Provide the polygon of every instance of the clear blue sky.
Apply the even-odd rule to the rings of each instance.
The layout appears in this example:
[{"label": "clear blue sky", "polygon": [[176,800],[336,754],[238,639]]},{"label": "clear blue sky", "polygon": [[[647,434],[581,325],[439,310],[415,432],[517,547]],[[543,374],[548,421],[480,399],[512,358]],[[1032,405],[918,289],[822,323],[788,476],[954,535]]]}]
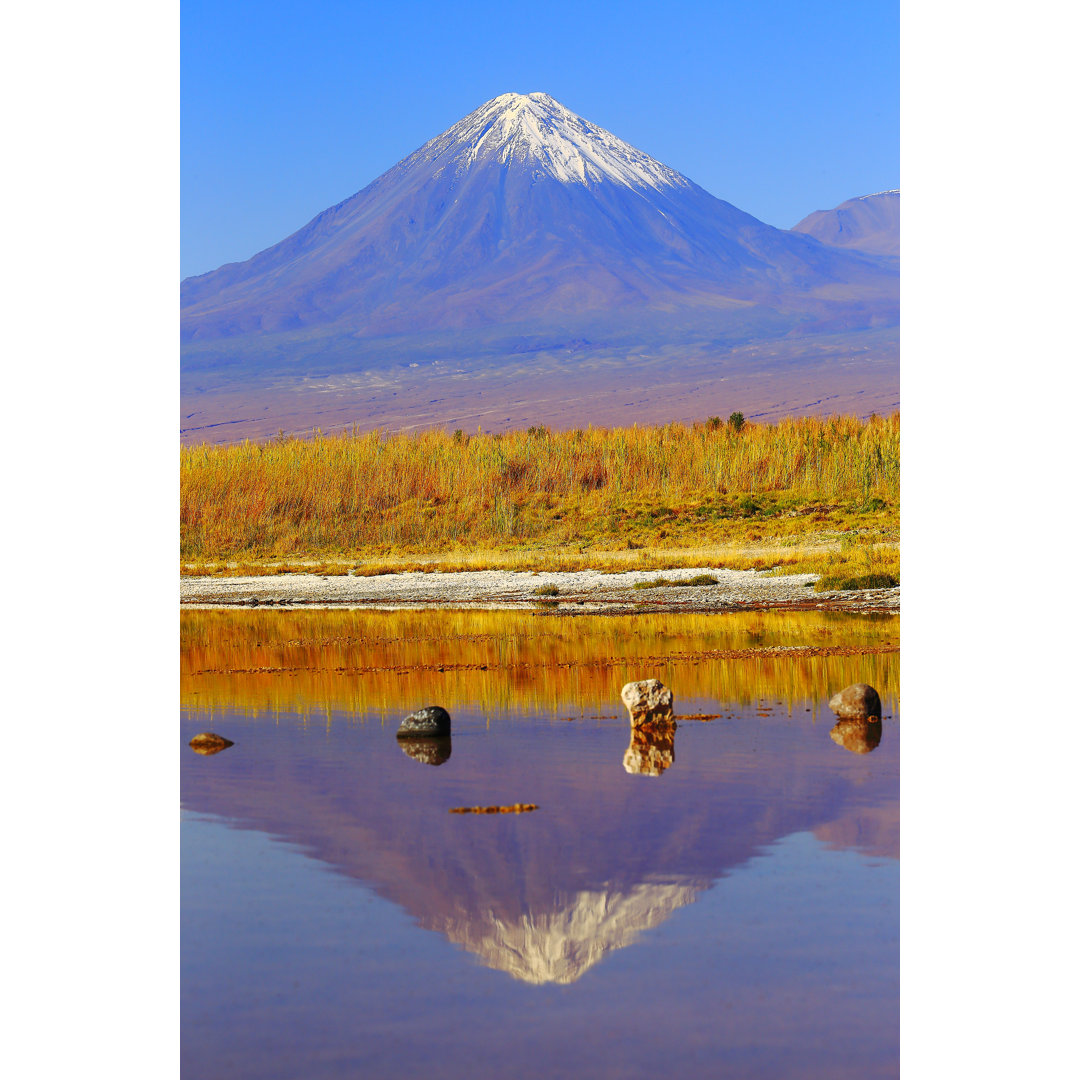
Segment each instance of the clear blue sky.
[{"label": "clear blue sky", "polygon": [[547,91],[569,108],[682,172],[710,192],[773,225],[788,228],[812,210],[830,207],[850,197],[899,186],[899,13],[897,0],[698,0],[511,3],[480,0],[436,4],[425,0],[307,0],[181,0],[181,269],[183,277],[247,258],[288,235],[323,209],[358,191],[415,149],[487,100],[503,92]]}]

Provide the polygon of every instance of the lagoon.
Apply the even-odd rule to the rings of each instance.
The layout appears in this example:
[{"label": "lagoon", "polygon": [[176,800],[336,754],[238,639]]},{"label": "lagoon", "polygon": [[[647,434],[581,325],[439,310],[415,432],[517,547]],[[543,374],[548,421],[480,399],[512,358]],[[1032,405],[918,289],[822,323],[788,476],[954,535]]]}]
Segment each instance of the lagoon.
[{"label": "lagoon", "polygon": [[[182,1064],[185,1077],[647,1077],[885,1077],[898,1075],[899,783],[898,618],[814,612],[568,616],[539,611],[189,611],[181,616]],[[634,738],[618,695],[624,681],[657,676],[674,690],[678,727],[670,740]],[[885,715],[878,740],[839,730],[825,703],[832,692],[858,680],[878,687]],[[442,704],[454,718],[450,744],[418,751],[394,739],[399,719],[424,704]],[[235,743],[217,754],[195,754],[186,743],[208,729]],[[454,807],[526,803],[538,808],[522,814],[454,814]]]}]

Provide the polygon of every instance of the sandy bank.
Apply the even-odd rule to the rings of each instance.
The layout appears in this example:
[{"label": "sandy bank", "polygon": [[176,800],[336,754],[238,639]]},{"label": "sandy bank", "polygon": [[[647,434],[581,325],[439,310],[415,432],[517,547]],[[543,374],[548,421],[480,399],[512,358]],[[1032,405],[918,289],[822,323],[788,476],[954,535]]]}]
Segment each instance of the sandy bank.
[{"label": "sandy bank", "polygon": [[[366,577],[295,574],[236,578],[182,577],[180,585],[181,605],[202,607],[278,605],[347,606],[539,607],[565,614],[598,612],[615,613],[643,610],[720,611],[736,609],[794,608],[898,613],[900,588],[847,592],[814,592],[815,574],[771,576],[761,572],[703,568],[613,573],[594,571],[547,572],[483,571],[443,573],[413,572]],[[686,581],[701,573],[715,576],[718,584],[701,586],[677,585],[635,590],[634,585],[661,577],[674,582]],[[539,597],[537,590],[558,588],[556,596]]]}]

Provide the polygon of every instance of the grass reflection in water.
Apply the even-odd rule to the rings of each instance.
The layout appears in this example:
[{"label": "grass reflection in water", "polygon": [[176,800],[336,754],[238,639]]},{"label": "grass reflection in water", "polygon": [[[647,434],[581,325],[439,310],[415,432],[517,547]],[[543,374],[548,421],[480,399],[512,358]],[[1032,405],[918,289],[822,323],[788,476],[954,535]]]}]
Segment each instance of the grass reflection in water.
[{"label": "grass reflection in water", "polygon": [[820,710],[832,692],[853,682],[868,682],[880,691],[886,713],[894,712],[899,680],[899,617],[810,612],[656,613],[615,616],[556,616],[527,611],[430,610],[384,611],[227,611],[181,612],[181,706],[208,714],[225,707],[247,711],[347,712],[387,717],[433,701],[451,709],[465,704],[496,709],[589,710],[622,714],[618,688],[631,679],[656,676],[673,688],[677,702],[703,698],[734,705],[762,702]]}]

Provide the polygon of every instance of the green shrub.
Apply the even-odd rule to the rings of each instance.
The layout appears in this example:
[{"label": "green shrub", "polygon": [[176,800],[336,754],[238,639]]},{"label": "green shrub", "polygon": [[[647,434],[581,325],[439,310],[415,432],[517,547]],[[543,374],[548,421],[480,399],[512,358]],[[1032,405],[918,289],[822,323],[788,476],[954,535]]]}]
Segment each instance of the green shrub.
[{"label": "green shrub", "polygon": [[689,579],[681,580],[673,580],[662,577],[658,577],[652,580],[636,583],[632,588],[639,590],[663,587],[705,586],[718,584],[718,580],[715,576],[708,574],[699,574]]},{"label": "green shrub", "polygon": [[635,583],[633,587],[636,590],[642,590],[675,585],[677,583],[668,579],[661,577],[652,580]]},{"label": "green shrub", "polygon": [[744,414],[740,411],[731,413],[728,419],[728,423],[732,430],[736,432],[740,431],[743,427],[745,423]]},{"label": "green shrub", "polygon": [[846,591],[868,589],[890,588],[899,585],[899,580],[896,576],[885,573],[872,573],[849,577],[844,577],[838,574],[821,577],[815,586],[816,591]]}]

